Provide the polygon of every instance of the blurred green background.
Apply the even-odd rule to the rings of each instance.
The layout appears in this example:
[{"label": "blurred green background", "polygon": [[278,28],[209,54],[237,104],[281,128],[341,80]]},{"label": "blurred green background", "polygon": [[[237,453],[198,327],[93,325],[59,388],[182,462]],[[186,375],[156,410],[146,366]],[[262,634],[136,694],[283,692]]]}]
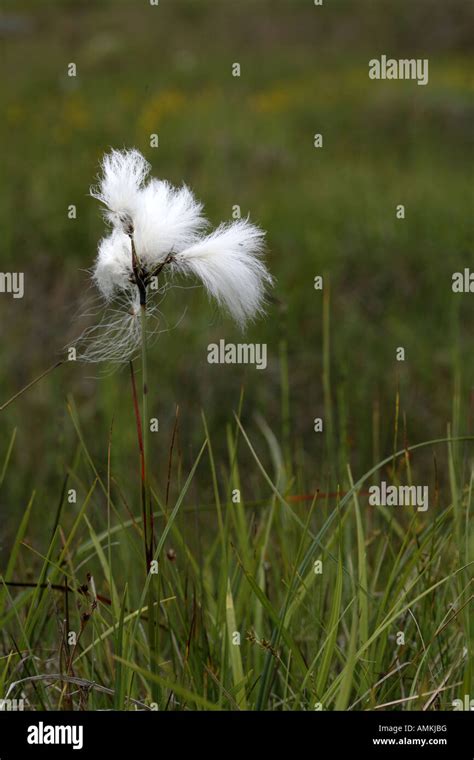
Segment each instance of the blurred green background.
[{"label": "blurred green background", "polygon": [[[443,436],[453,415],[459,433],[472,432],[473,295],[452,295],[451,274],[470,265],[472,186],[472,86],[468,43],[474,8],[468,0],[325,0],[322,9],[308,0],[162,0],[158,3],[79,0],[35,3],[3,2],[0,17],[2,187],[0,213],[2,271],[25,271],[25,299],[0,294],[1,403],[54,362],[84,326],[78,319],[91,295],[88,272],[104,229],[97,202],[87,196],[103,153],[111,147],[138,147],[151,162],[154,175],[191,186],[214,224],[230,218],[235,204],[268,232],[268,266],[277,280],[267,315],[242,336],[199,289],[171,290],[162,304],[163,327],[181,324],[160,335],[151,355],[151,413],[160,419],[160,431],[153,441],[153,475],[158,488],[165,488],[168,454],[176,405],[180,406],[179,455],[185,472],[203,439],[201,408],[207,417],[217,460],[226,446],[225,431],[244,387],[243,420],[264,462],[271,456],[253,418],[259,412],[281,443],[299,487],[306,490],[337,483],[346,461],[360,474],[393,449],[396,393],[400,392],[399,445]],[[72,393],[89,448],[99,468],[105,468],[108,431],[114,419],[114,465],[132,494],[137,494],[136,442],[127,366],[111,374],[104,368],[69,363],[55,371],[0,415],[0,460],[5,455],[13,428],[18,428],[11,464],[0,498],[2,521],[2,565],[20,513],[34,488],[37,492],[35,525],[51,527],[65,473],[76,451],[77,437],[65,408],[65,398]],[[268,369],[207,365],[207,345],[220,339],[268,343]],[[429,58],[429,86],[409,81],[370,81],[367,61],[383,54],[397,58]],[[320,416],[333,425],[335,457],[328,452],[328,437],[313,433],[313,419]],[[208,469],[197,471],[193,497],[205,501],[211,487]],[[249,458],[244,497],[258,498],[257,473]],[[327,329],[326,398],[323,387],[323,324]],[[324,274],[324,294],[313,289],[313,278]],[[431,459],[414,462],[434,477]],[[313,148],[314,133],[323,133],[324,148]],[[396,346],[405,347],[406,362],[395,361]],[[405,204],[406,219],[396,220],[396,204]],[[232,77],[232,63],[241,63],[241,78]],[[66,74],[70,61],[78,66],[75,79]],[[151,133],[159,134],[159,149],[150,148]],[[68,205],[77,205],[77,219],[68,219]]]}]

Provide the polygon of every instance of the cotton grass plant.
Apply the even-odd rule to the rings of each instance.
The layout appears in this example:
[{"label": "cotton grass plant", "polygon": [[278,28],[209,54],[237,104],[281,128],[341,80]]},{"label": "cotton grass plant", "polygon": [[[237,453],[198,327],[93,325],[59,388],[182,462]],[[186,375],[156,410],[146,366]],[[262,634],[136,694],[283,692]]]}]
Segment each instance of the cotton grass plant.
[{"label": "cotton grass plant", "polygon": [[[265,290],[273,281],[263,261],[264,232],[246,219],[224,224],[208,234],[209,224],[203,214],[203,207],[186,185],[175,189],[167,181],[150,178],[150,165],[137,149],[119,151],[113,150],[103,158],[98,184],[89,191],[103,206],[104,216],[111,228],[110,233],[101,240],[92,276],[108,310],[106,317],[88,333],[89,342],[82,358],[89,361],[130,361],[140,349],[141,355],[142,385],[141,419],[139,415],[132,364],[132,378],[141,460],[141,487],[145,553],[147,573],[152,575],[155,549],[154,528],[149,482],[148,345],[148,320],[155,315],[154,297],[167,288],[158,281],[164,276],[189,275],[201,281],[209,294],[242,328],[264,310]],[[148,631],[150,650],[150,667],[155,673],[157,662],[157,586],[150,577],[148,588]]]},{"label": "cotton grass plant", "polygon": [[[329,371],[333,361],[330,290],[325,286],[322,308],[322,344],[324,415],[334,445],[308,447],[287,425],[279,438],[273,431],[279,416],[259,422],[260,439],[244,426],[239,408],[222,437],[227,455],[213,443],[203,414],[205,441],[183,479],[180,454],[173,456],[174,429],[168,459],[168,491],[148,483],[147,366],[148,337],[164,287],[180,272],[178,255],[205,241],[209,258],[232,255],[228,247],[214,249],[213,233],[197,225],[195,239],[181,248],[170,243],[147,264],[148,250],[136,229],[140,213],[136,195],[148,185],[143,160],[123,153],[107,157],[96,194],[103,196],[108,181],[106,217],[119,244],[109,246],[109,277],[103,243],[93,272],[107,311],[112,309],[121,360],[143,353],[143,405],[141,415],[132,371],[134,408],[140,445],[143,521],[135,513],[129,489],[127,435],[110,434],[105,448],[98,418],[90,447],[72,395],[67,396],[74,452],[66,462],[57,512],[46,519],[45,505],[55,504],[56,492],[51,489],[26,503],[0,585],[0,694],[12,699],[24,695],[32,709],[102,709],[225,710],[449,710],[468,703],[473,688],[472,539],[472,441],[459,391],[453,398],[453,418],[446,435],[412,444],[401,435],[403,406],[397,390],[393,428],[374,419],[374,438],[390,434],[383,458],[377,444],[364,474],[354,451],[345,446],[351,430],[334,401],[339,390]],[[428,513],[372,508],[366,501],[366,487],[382,478],[398,484],[427,477],[435,460],[434,498]],[[286,350],[281,353],[281,420],[294,420]],[[0,484],[17,480],[26,470],[15,469],[15,428],[0,466]],[[264,266],[259,252],[239,245],[237,260],[251,268]],[[122,171],[125,187],[135,187],[127,214],[115,183],[110,180]],[[0,405],[0,412],[19,402],[24,393],[63,362],[59,362]],[[257,308],[248,319],[263,307],[268,274],[259,268]],[[114,351],[107,316],[96,329]],[[69,484],[82,495],[77,504],[66,500]],[[366,454],[370,434],[360,429],[358,441]],[[110,358],[99,339],[94,360]],[[248,291],[234,287],[235,298],[248,297]],[[151,563],[160,560],[159,575],[149,572]],[[242,501],[233,502],[234,489],[242,490]],[[70,631],[78,634],[74,645],[66,641]],[[161,527],[155,544],[153,520]],[[167,187],[167,198],[183,192]],[[143,543],[147,570],[143,578]],[[355,407],[356,395],[346,397]]]},{"label": "cotton grass plant", "polygon": [[[176,189],[166,181],[149,178],[150,165],[138,150],[114,150],[105,156],[97,186],[91,188],[91,195],[103,204],[105,218],[111,227],[110,233],[101,240],[93,272],[93,280],[112,316],[87,333],[87,347],[81,358],[91,361],[127,361],[135,355],[147,334],[147,317],[154,315],[156,296],[162,294],[176,275],[191,276],[202,282],[210,296],[229,313],[241,328],[264,310],[265,287],[273,282],[263,262],[264,232],[246,219],[224,224],[208,234],[209,224],[203,214],[203,207],[186,185]],[[163,284],[159,279],[165,276],[169,279]]]}]

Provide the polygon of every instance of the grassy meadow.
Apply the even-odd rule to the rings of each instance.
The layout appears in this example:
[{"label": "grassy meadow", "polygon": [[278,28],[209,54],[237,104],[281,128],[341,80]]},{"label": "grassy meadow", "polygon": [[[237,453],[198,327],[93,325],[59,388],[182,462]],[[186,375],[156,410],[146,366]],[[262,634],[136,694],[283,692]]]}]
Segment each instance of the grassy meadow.
[{"label": "grassy meadow", "polygon": [[[0,15],[2,190],[0,195],[1,271],[25,272],[24,298],[0,292],[0,698],[22,699],[29,710],[453,710],[453,700],[474,697],[473,536],[474,370],[473,294],[453,294],[452,275],[472,264],[472,82],[468,32],[474,16],[468,0],[403,2],[392,0],[334,0],[316,8],[310,0],[161,0],[157,8],[143,2],[5,0]],[[157,575],[145,572],[139,460],[130,368],[66,362],[26,387],[61,359],[83,329],[98,319],[89,273],[105,226],[97,203],[87,195],[105,150],[136,146],[151,161],[153,174],[192,187],[214,225],[231,218],[234,206],[267,231],[267,262],[275,281],[266,314],[243,335],[190,280],[181,282],[160,302],[160,333],[149,353],[149,414],[160,423],[149,439]],[[399,58],[429,58],[429,83],[369,80],[368,61],[383,54]],[[268,368],[208,364],[207,346],[218,341],[267,343]],[[381,483],[429,486],[429,509],[369,505],[368,488]],[[314,148],[314,134],[323,134],[323,148]],[[231,76],[234,62],[241,63],[241,77]],[[159,148],[149,147],[151,134],[159,135]],[[398,204],[405,205],[405,219],[395,217]],[[68,77],[69,63],[76,63],[77,77]],[[323,290],[313,288],[316,276],[323,276]],[[396,361],[397,348],[405,348],[405,361]]]}]

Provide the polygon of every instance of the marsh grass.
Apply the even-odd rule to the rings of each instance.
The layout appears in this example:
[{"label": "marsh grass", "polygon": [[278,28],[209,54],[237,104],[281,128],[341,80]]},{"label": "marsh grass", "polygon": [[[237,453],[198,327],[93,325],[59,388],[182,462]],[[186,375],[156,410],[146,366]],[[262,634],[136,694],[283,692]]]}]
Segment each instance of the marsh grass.
[{"label": "marsh grass", "polygon": [[[98,462],[91,453],[92,431],[84,430],[72,396],[66,406],[77,437],[77,451],[66,472],[51,536],[44,546],[29,534],[29,521],[37,506],[34,493],[18,520],[18,527],[0,589],[0,693],[11,698],[24,698],[29,709],[256,710],[450,709],[453,700],[472,693],[472,475],[469,464],[473,436],[453,435],[451,428],[441,438],[399,448],[354,480],[349,463],[333,493],[299,494],[303,475],[291,476],[291,458],[266,421],[259,419],[257,441],[250,437],[243,422],[244,393],[225,429],[227,460],[216,461],[205,416],[202,420],[202,444],[188,472],[179,471],[170,445],[168,468],[170,482],[158,482],[150,471],[150,496],[157,539],[151,556],[160,563],[158,577],[143,573],[143,527],[150,516],[140,507],[141,461],[138,450],[136,473],[114,471],[114,438],[120,433],[112,426]],[[426,514],[410,508],[368,507],[366,485],[388,473],[392,483],[408,482],[421,457],[441,457],[444,451],[450,479],[450,496],[433,498]],[[212,485],[213,501],[205,504],[192,488],[197,469]],[[9,477],[15,445],[15,431],[4,455],[0,483]],[[282,359],[282,420],[288,413],[288,379]],[[206,515],[205,528],[198,527],[198,542],[189,535],[198,512]],[[260,491],[247,493],[248,468]],[[77,505],[67,502],[70,487],[78,491]],[[244,451],[251,456],[243,472],[238,464]],[[331,404],[332,390],[327,375],[326,401]],[[405,645],[396,642],[399,632],[404,632]],[[70,631],[76,632],[75,644],[67,640]],[[240,491],[242,500],[235,502],[235,488]],[[133,425],[133,393],[129,394]],[[160,635],[153,635],[154,619]],[[319,560],[323,572],[314,572]]]}]

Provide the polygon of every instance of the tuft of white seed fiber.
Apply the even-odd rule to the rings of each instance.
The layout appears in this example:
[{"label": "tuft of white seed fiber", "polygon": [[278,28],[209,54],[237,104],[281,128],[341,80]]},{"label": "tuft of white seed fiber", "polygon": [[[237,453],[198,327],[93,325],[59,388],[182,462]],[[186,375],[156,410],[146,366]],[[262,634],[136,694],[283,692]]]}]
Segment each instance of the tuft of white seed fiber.
[{"label": "tuft of white seed fiber", "polygon": [[139,151],[134,149],[120,151],[114,150],[104,156],[101,165],[102,174],[99,178],[98,185],[90,188],[90,195],[105,205],[105,216],[113,224],[126,229],[130,219],[134,217],[140,205],[140,194],[150,170],[150,165]]},{"label": "tuft of white seed fiber", "polygon": [[134,240],[137,253],[141,262],[150,267],[155,266],[165,259],[167,255],[174,251],[178,251],[190,245],[209,224],[202,214],[203,205],[197,201],[189,188],[185,185],[178,189],[171,186],[168,182],[152,179],[141,193],[139,207],[134,220]]},{"label": "tuft of white seed fiber", "polygon": [[202,281],[207,291],[220,305],[226,307],[239,326],[244,327],[246,322],[262,312],[264,303],[264,283],[271,284],[272,279],[261,259],[264,245],[264,232],[247,220],[239,220],[229,224],[222,224],[211,234],[196,241],[189,247],[175,255],[173,262],[177,268],[188,274],[192,274]]},{"label": "tuft of white seed fiber", "polygon": [[120,229],[115,228],[110,235],[102,239],[99,244],[98,253],[93,273],[93,279],[99,290],[106,300],[110,302],[115,292],[127,290],[130,286],[132,274],[131,255],[131,242],[129,237]]},{"label": "tuft of white seed fiber", "polygon": [[89,347],[81,358],[90,361],[126,361],[136,352],[141,340],[139,286],[145,284],[147,314],[152,312],[151,297],[165,290],[149,287],[151,280],[160,273],[189,275],[201,281],[209,295],[232,316],[241,328],[264,310],[266,288],[272,284],[272,279],[263,261],[265,233],[247,219],[223,224],[207,234],[208,223],[203,214],[203,207],[186,185],[176,188],[165,180],[149,179],[150,165],[138,150],[132,149],[121,151],[114,150],[103,158],[98,185],[89,192],[104,205],[106,218],[112,226],[111,233],[100,241],[93,273],[93,281],[113,312],[88,332]]}]

